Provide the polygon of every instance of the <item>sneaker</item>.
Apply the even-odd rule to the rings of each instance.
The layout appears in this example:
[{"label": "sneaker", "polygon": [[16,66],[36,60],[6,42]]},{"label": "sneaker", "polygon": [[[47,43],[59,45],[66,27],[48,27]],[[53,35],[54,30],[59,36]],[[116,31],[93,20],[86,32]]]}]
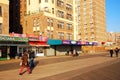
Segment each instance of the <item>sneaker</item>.
[{"label": "sneaker", "polygon": [[31,72],[27,73],[29,74],[33,73]]},{"label": "sneaker", "polygon": [[22,75],[22,73],[19,73],[19,75]]}]

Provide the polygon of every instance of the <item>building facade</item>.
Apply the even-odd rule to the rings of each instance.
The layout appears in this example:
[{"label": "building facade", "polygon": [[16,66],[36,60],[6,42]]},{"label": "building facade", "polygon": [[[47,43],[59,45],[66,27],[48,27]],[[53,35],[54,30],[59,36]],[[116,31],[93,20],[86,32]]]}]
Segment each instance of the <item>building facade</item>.
[{"label": "building facade", "polygon": [[1,0],[0,3],[0,34],[9,34],[9,0]]},{"label": "building facade", "polygon": [[76,0],[74,4],[75,4],[75,11],[74,9],[75,13],[74,11],[75,15],[74,13],[75,16],[74,21],[77,22],[74,26],[76,29],[77,34],[76,32],[76,35],[79,37],[75,37],[77,41],[78,40],[83,40],[91,42],[96,41],[102,43],[100,42],[105,42],[107,41],[106,30],[106,13],[105,4],[105,0]]},{"label": "building facade", "polygon": [[47,38],[58,39],[62,39],[73,40],[74,38],[74,31],[73,14],[73,4],[72,0],[63,0],[65,1],[61,0],[35,0],[37,1],[31,0],[27,0],[27,8],[26,13],[27,11],[27,16],[25,16],[24,24],[23,33],[30,33],[38,35],[43,35],[49,37]]},{"label": "building facade", "polygon": [[108,39],[107,40],[108,44],[118,46],[120,47],[120,33],[118,32],[109,32],[107,33]]}]

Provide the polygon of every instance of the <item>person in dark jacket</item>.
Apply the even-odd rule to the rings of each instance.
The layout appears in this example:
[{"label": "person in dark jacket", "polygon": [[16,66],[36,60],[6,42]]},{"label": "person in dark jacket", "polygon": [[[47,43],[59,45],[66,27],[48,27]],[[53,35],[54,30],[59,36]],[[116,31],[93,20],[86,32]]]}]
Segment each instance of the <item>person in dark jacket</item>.
[{"label": "person in dark jacket", "polygon": [[32,73],[30,71],[30,69],[28,61],[28,52],[26,50],[21,58],[21,65],[19,73],[19,75],[22,75],[23,73],[24,68],[27,68],[28,74]]},{"label": "person in dark jacket", "polygon": [[113,49],[111,47],[110,52],[110,57],[113,57]]},{"label": "person in dark jacket", "polygon": [[116,57],[118,57],[119,49],[116,47],[115,51],[116,55]]},{"label": "person in dark jacket", "polygon": [[29,62],[30,65],[30,69],[32,73],[32,70],[34,67],[35,66],[34,61],[35,56],[34,51],[30,51],[29,53],[29,57],[30,63]]}]

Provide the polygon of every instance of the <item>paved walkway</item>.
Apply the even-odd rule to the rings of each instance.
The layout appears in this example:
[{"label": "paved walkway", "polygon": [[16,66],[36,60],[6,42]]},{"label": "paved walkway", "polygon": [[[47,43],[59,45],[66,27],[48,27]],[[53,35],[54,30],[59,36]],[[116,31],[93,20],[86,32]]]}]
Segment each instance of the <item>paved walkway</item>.
[{"label": "paved walkway", "polygon": [[[109,55],[107,55],[105,56],[90,57],[81,59],[75,59],[62,62],[55,63],[51,64],[42,65],[38,66],[35,67],[32,73],[33,74],[27,74],[27,72],[22,75],[23,76],[19,75],[18,74],[19,69],[14,69],[6,71],[4,71],[0,72],[0,80],[46,80],[48,79],[44,79],[48,77],[57,75],[65,73],[76,70],[83,70],[83,72],[79,73],[79,75],[94,69],[97,68],[105,66],[111,65],[115,63],[119,62],[120,57],[116,58],[117,57],[110,58]],[[68,77],[65,78],[67,79],[63,78],[65,79],[57,79],[59,80],[67,80]],[[88,69],[86,68],[92,67],[94,66],[94,68],[86,70]],[[52,80],[57,80],[55,79],[49,79]],[[97,66],[98,65],[99,65],[102,64],[101,66]],[[95,67],[96,65],[97,67]]]}]

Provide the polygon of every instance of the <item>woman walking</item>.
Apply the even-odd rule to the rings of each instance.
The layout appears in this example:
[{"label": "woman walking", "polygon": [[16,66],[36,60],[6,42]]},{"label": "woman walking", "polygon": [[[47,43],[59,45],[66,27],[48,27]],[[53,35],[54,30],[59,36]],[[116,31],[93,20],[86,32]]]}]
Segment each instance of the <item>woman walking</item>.
[{"label": "woman walking", "polygon": [[28,53],[29,52],[25,51],[21,59],[21,64],[20,62],[21,65],[19,73],[19,75],[22,75],[23,73],[24,68],[27,68],[28,74],[32,73],[30,71],[30,69],[28,61]]}]

